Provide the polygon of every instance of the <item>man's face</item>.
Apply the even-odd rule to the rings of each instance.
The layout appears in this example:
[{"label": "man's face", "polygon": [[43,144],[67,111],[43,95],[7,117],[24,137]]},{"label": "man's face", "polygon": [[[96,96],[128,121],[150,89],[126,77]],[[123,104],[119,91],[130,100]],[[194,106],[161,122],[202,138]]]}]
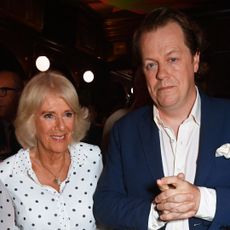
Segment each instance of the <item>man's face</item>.
[{"label": "man's face", "polygon": [[[14,90],[7,90],[6,96],[0,97],[0,118],[6,119],[8,120],[12,119],[15,115],[17,107],[17,105],[19,97],[19,92]],[[4,72],[0,72],[0,88],[4,87],[11,88],[17,88],[17,87],[15,79],[19,77],[14,73],[13,72],[3,71]]]},{"label": "man's face", "polygon": [[187,110],[187,106],[192,104],[194,102],[196,94],[194,79],[194,73],[197,72],[199,65],[199,53],[192,56],[190,50],[185,44],[183,31],[177,23],[169,22],[169,23],[153,31],[147,32],[142,35],[140,42],[141,54],[142,54],[143,70],[146,78],[148,90],[154,102],[160,111],[165,111],[183,109]]}]

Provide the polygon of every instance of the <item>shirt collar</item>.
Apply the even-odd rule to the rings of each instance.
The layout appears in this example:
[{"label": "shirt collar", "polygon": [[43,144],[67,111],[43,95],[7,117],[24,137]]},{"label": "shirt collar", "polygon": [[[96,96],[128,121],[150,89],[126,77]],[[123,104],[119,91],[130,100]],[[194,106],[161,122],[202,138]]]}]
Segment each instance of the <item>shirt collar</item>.
[{"label": "shirt collar", "polygon": [[[185,120],[193,119],[196,124],[199,125],[200,125],[201,115],[201,101],[199,92],[197,86],[196,88],[196,97],[195,102],[189,115],[187,119]],[[161,126],[165,126],[159,115],[159,111],[155,105],[153,105],[153,114],[154,120],[156,124]]]}]

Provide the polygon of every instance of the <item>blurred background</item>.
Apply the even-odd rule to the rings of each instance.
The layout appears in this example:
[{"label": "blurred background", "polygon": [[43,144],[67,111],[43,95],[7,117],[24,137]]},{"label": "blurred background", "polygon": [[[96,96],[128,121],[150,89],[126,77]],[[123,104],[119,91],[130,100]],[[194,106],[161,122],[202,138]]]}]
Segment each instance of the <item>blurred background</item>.
[{"label": "blurred background", "polygon": [[[180,9],[188,14],[199,23],[205,32],[208,41],[208,45],[204,57],[206,71],[204,75],[199,77],[198,84],[210,95],[230,98],[230,72],[229,68],[230,60],[230,7],[228,1],[221,0],[126,0],[13,0],[0,0],[0,43],[14,54],[23,68],[27,81],[38,70],[35,64],[36,60],[39,56],[45,56],[50,60],[50,68],[61,70],[73,82],[81,97],[81,104],[88,106],[92,106],[95,112],[96,122],[103,124],[104,119],[117,107],[125,105],[131,96],[134,77],[131,54],[131,43],[133,32],[147,12],[159,6],[168,6]],[[86,82],[83,78],[84,71],[91,70],[94,76],[93,82]],[[120,85],[124,88],[126,93],[125,98],[120,91]]]}]

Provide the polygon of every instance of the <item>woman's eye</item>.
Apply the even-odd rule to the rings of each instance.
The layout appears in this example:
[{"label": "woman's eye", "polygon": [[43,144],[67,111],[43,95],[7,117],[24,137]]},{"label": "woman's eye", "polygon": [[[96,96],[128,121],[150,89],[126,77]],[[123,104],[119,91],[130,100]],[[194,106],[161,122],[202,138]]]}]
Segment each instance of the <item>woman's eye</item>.
[{"label": "woman's eye", "polygon": [[49,113],[45,114],[42,116],[46,119],[51,119],[55,116],[53,114]]},{"label": "woman's eye", "polygon": [[73,112],[66,112],[65,115],[65,117],[72,118],[74,114]]}]

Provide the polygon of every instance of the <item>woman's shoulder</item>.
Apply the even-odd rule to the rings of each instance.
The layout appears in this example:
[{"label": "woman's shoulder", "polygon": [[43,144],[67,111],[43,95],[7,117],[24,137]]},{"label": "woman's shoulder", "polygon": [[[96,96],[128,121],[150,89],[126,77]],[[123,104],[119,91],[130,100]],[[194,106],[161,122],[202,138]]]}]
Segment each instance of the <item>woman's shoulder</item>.
[{"label": "woman's shoulder", "polygon": [[89,165],[100,173],[102,169],[102,158],[101,151],[99,147],[99,146],[86,143],[82,142],[78,142],[80,143],[75,143],[71,144],[69,148],[71,156],[73,163],[73,165],[78,166],[82,168],[84,168],[84,166],[89,167]]},{"label": "woman's shoulder", "polygon": [[4,168],[8,168],[12,165],[13,165],[16,160],[17,156],[18,153],[17,153],[13,155],[0,162],[0,168],[1,172]]},{"label": "woman's shoulder", "polygon": [[17,164],[25,162],[25,160],[27,156],[28,151],[23,149],[20,149],[17,153],[5,159],[4,161],[0,162],[0,175],[3,174],[11,174],[13,169],[18,169]]},{"label": "woman's shoulder", "polygon": [[84,142],[74,142],[76,143],[72,143],[71,146],[72,148],[77,149],[82,149],[88,151],[86,150],[93,152],[100,152],[100,149],[98,145],[95,145]]},{"label": "woman's shoulder", "polygon": [[101,151],[99,147],[99,146],[83,142],[78,142],[80,143],[75,143],[71,144],[70,149],[71,154],[78,155],[83,154],[89,156],[87,157],[91,157],[100,156],[101,155]]}]

